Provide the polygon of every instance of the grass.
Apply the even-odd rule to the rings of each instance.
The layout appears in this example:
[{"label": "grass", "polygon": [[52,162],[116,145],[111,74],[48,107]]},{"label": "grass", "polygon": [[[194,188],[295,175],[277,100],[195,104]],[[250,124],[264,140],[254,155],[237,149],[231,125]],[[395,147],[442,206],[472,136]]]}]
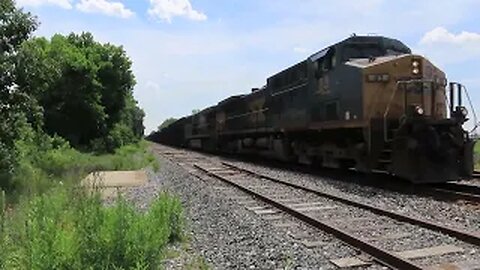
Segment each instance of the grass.
[{"label": "grass", "polygon": [[0,269],[30,269],[34,270],[57,269],[156,269],[160,267],[164,249],[168,244],[182,239],[182,233],[184,224],[181,204],[178,199],[167,194],[161,194],[153,203],[148,211],[144,213],[136,211],[134,207],[120,197],[112,207],[105,207],[102,203],[100,196],[97,192],[89,193],[77,188],[69,188],[59,185],[48,192],[27,201],[20,202],[16,211],[6,211],[5,217],[1,219],[0,242]]},{"label": "grass", "polygon": [[67,145],[62,145],[54,147],[48,146],[44,151],[31,146],[32,144],[19,145],[20,153],[20,162],[13,179],[14,187],[9,193],[9,201],[15,201],[20,196],[29,196],[46,192],[58,183],[77,183],[89,173],[94,171],[105,170],[135,170],[150,167],[157,171],[159,166],[155,157],[148,149],[148,143],[144,141],[138,142],[140,143],[124,146],[118,149],[112,154],[96,155],[92,153],[84,153],[76,150]]},{"label": "grass", "polygon": [[[157,170],[159,165],[155,157],[149,150],[146,142],[120,147],[114,154],[101,155],[79,152],[60,140],[45,137],[45,140],[19,140],[16,145],[19,164],[13,174],[13,184],[9,185],[6,193],[0,189],[0,269],[30,269],[35,270],[60,269],[110,269],[114,270],[127,269],[149,270],[161,268],[165,249],[169,244],[183,239],[184,220],[182,207],[178,198],[163,193],[153,202],[148,211],[140,212],[130,203],[119,196],[113,205],[105,206],[98,191],[88,191],[80,187],[79,183],[89,172],[101,170],[135,170],[147,167]],[[198,266],[204,267],[199,260]]]}]

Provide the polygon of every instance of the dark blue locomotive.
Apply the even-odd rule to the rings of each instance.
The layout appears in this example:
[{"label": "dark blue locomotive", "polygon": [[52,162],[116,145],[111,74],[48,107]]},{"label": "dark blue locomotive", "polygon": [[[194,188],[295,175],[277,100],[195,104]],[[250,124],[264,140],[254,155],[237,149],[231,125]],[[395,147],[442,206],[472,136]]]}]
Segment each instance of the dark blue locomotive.
[{"label": "dark blue locomotive", "polygon": [[444,73],[425,58],[411,53],[410,49],[398,40],[377,36],[353,36],[318,52],[307,59],[268,78],[266,86],[254,90],[249,94],[229,97],[219,103],[196,114],[181,119],[159,132],[150,136],[151,140],[168,144],[212,151],[223,151],[235,153],[253,153],[287,161],[336,168],[355,168],[362,172],[384,171],[416,183],[442,182],[471,177],[473,170],[473,141],[462,126],[467,120],[467,111],[462,104],[462,86],[456,82],[448,84]]}]

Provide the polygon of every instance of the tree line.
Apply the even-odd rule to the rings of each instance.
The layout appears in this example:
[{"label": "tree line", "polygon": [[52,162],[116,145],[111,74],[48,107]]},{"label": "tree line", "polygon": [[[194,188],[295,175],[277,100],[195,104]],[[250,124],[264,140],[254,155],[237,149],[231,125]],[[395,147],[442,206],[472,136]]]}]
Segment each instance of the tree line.
[{"label": "tree line", "polygon": [[51,142],[47,147],[55,147],[67,143],[71,146],[82,151],[91,151],[99,153],[111,152],[121,146],[139,141],[143,136],[144,129],[143,124],[144,112],[139,107],[133,96],[133,90],[136,83],[132,68],[132,62],[122,47],[96,41],[91,33],[70,34],[66,36],[57,34],[48,39],[43,37],[31,37],[39,24],[38,19],[30,13],[18,8],[13,0],[1,0],[0,5],[0,187],[5,187],[11,184],[11,179],[21,162],[21,148],[27,143],[28,147],[41,147],[43,141]]}]

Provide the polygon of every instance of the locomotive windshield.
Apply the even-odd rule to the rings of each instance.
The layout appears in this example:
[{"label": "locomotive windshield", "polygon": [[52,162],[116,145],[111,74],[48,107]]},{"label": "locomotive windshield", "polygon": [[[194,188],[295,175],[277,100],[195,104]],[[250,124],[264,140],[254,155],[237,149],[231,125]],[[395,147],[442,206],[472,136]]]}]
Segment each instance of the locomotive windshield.
[{"label": "locomotive windshield", "polygon": [[386,55],[393,55],[406,54],[410,54],[411,52],[411,50],[405,45],[401,42],[397,40],[391,39],[384,39],[384,47],[386,51]]},{"label": "locomotive windshield", "polygon": [[358,58],[366,58],[377,57],[385,55],[385,50],[379,44],[373,43],[360,43],[356,44],[350,44],[346,46],[345,47],[343,51],[343,59],[346,60]]},{"label": "locomotive windshield", "polygon": [[349,59],[362,58],[373,58],[382,56],[393,55],[407,54],[411,53],[411,50],[401,42],[393,39],[387,39],[385,38],[380,41],[366,42],[352,42],[345,45],[343,52],[343,60],[348,61]]}]

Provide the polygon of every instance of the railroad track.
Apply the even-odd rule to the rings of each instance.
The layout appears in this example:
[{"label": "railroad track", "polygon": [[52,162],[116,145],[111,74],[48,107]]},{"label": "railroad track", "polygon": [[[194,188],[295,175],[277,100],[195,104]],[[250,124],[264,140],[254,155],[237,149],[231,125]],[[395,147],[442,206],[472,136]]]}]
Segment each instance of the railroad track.
[{"label": "railroad track", "polygon": [[440,184],[432,185],[428,187],[422,187],[416,192],[419,194],[430,195],[437,198],[441,197],[446,199],[455,200],[459,200],[468,202],[472,203],[476,205],[480,205],[480,186],[467,184],[455,183],[444,183]]},{"label": "railroad track", "polygon": [[[248,209],[268,220],[277,220],[279,215],[287,215],[318,230],[328,233],[343,241],[364,255],[344,258],[331,261],[340,267],[366,266],[375,262],[396,269],[431,269],[431,264],[425,265],[422,260],[430,256],[448,256],[459,259],[453,262],[453,267],[467,263],[461,261],[463,254],[469,250],[480,252],[480,236],[477,232],[473,233],[449,227],[429,221],[411,217],[368,205],[335,195],[291,183],[241,168],[233,164],[211,160],[205,157],[194,157],[183,154],[173,153],[163,153],[182,166],[189,166],[191,174],[194,167],[207,176],[218,180],[234,188],[242,191],[256,200],[253,207],[247,199]],[[441,235],[446,238],[452,237],[463,243],[459,246],[451,245],[451,241],[447,240],[432,247],[411,249],[418,237],[429,237],[429,235]],[[399,239],[412,244],[393,248]],[[420,236],[414,232],[424,230]],[[354,217],[349,217],[349,213],[354,213]],[[475,267],[480,267],[480,262],[473,262],[479,264]],[[378,231],[388,231],[384,234]],[[309,241],[310,245],[316,241]]]},{"label": "railroad track", "polygon": [[[390,176],[382,174],[375,174],[370,176],[360,175],[353,171],[339,171],[335,173],[331,170],[324,171],[303,166],[294,166],[293,170],[291,165],[287,167],[282,163],[261,160],[265,166],[273,166],[280,169],[285,170],[299,171],[303,173],[334,179],[338,179],[342,182],[355,182],[362,185],[398,192],[404,194],[410,194],[424,197],[429,196],[436,199],[446,201],[458,201],[467,202],[476,205],[480,205],[480,186],[467,184],[455,183],[448,183],[425,185],[412,185],[409,183],[399,181]],[[178,149],[172,152],[167,150],[166,155],[190,155],[182,150]],[[480,179],[480,172],[475,171],[474,178]],[[361,177],[361,181],[352,180]],[[387,182],[385,177],[389,178]],[[241,160],[248,160],[239,158]]]},{"label": "railroad track", "polygon": [[469,201],[480,205],[480,186],[476,185],[457,183],[442,183],[444,184],[433,185],[431,188],[433,191],[450,197],[466,201]]}]

